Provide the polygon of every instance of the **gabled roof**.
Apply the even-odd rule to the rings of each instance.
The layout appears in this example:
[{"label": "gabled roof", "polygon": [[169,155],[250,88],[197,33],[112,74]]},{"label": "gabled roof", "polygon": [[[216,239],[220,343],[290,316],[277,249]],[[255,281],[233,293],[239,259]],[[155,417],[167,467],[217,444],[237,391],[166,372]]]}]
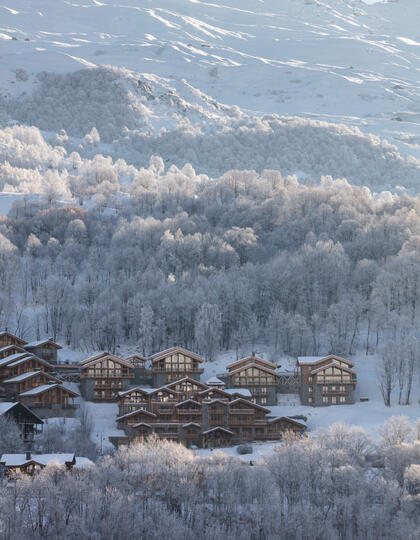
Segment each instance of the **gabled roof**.
[{"label": "gabled roof", "polygon": [[136,409],[136,410],[129,413],[127,413],[117,418],[116,420],[119,421],[123,419],[131,417],[137,414],[144,414],[147,416],[152,417],[156,417],[158,416],[154,413],[141,409]]},{"label": "gabled roof", "polygon": [[2,331],[4,332],[0,332],[0,339],[3,337],[7,336],[12,338],[16,341],[22,343],[22,345],[26,344],[26,341],[7,331]]},{"label": "gabled roof", "polygon": [[173,381],[167,384],[160,388],[171,388],[176,385],[183,382],[190,382],[190,383],[198,386],[204,388],[202,389],[207,389],[207,385],[190,377],[183,377],[183,378]]},{"label": "gabled roof", "polygon": [[187,403],[192,403],[196,405],[202,406],[202,404],[192,399],[188,399],[186,400],[185,400],[176,404],[175,407],[179,407]]},{"label": "gabled roof", "polygon": [[352,374],[356,374],[356,371],[351,369],[344,366],[341,366],[333,362],[328,364],[319,367],[319,368],[312,370],[311,369],[310,375],[313,375],[318,373],[324,371],[329,368],[334,367],[338,369]]},{"label": "gabled roof", "polygon": [[252,402],[248,400],[242,398],[238,398],[228,403],[229,407],[238,403],[238,402],[243,403],[247,406],[247,408],[251,407],[252,408],[256,408],[261,410],[265,412],[265,413],[269,413],[271,411],[270,410],[258,404]]},{"label": "gabled roof", "polygon": [[154,391],[155,389],[150,388],[146,388],[137,386],[138,387],[134,387],[128,390],[123,391],[119,391],[118,394],[121,397],[123,397],[135,391],[138,391],[147,395]]},{"label": "gabled roof", "polygon": [[252,355],[245,358],[243,358],[232,363],[226,366],[227,369],[230,370],[237,367],[237,366],[241,366],[243,364],[260,364],[265,366],[270,369],[274,370],[276,369],[276,365],[271,362],[270,362],[259,357],[253,356]]},{"label": "gabled roof", "polygon": [[91,362],[96,359],[104,357],[109,355],[111,353],[106,352],[102,352],[98,354],[90,357],[79,362],[80,367],[81,366]]},{"label": "gabled roof", "polygon": [[11,344],[0,348],[0,353],[6,352],[9,350],[14,349],[18,349],[19,351],[17,352],[25,352],[25,349],[19,346],[14,344]]},{"label": "gabled roof", "polygon": [[216,427],[215,427],[203,432],[202,435],[205,435],[218,430],[222,431],[228,434],[233,436],[234,434],[233,432],[223,427],[219,426],[218,426]]},{"label": "gabled roof", "polygon": [[335,359],[341,362],[343,362],[347,364],[352,367],[354,367],[354,363],[350,361],[336,355],[330,354],[331,355],[321,356],[307,356],[299,357],[297,358],[298,364],[299,365],[315,365],[320,362],[329,359]]},{"label": "gabled roof", "polygon": [[297,421],[288,417],[276,417],[272,419],[267,420],[269,424],[278,422],[279,421],[285,421],[293,424],[304,429],[308,428],[307,427],[305,424]]},{"label": "gabled roof", "polygon": [[147,358],[142,356],[138,354],[134,354],[127,357],[126,360],[133,363],[140,362],[147,362]]},{"label": "gabled roof", "polygon": [[50,390],[58,387],[70,394],[71,394],[72,397],[79,397],[79,395],[63,385],[64,384],[45,384],[47,385],[42,385],[34,388],[32,389],[19,394],[19,397],[24,397],[41,394]]},{"label": "gabled roof", "polygon": [[136,428],[144,426],[149,428],[152,429],[152,426],[149,424],[144,422],[140,422],[140,423],[135,424],[130,427],[135,428]]},{"label": "gabled roof", "polygon": [[227,397],[228,398],[232,397],[231,396],[231,395],[224,387],[223,389],[215,387],[211,387],[199,392],[199,396],[200,395],[204,397],[207,393],[213,392],[218,393]]},{"label": "gabled roof", "polygon": [[23,381],[27,379],[33,378],[35,376],[40,374],[45,377],[51,380],[55,381],[59,384],[61,384],[60,380],[44,372],[37,370],[39,371],[26,372],[22,374],[3,381],[3,384],[9,384]]},{"label": "gabled roof", "polygon": [[118,363],[130,368],[134,367],[132,363],[109,353],[100,356],[96,358],[92,359],[91,358],[89,362],[83,360],[83,364],[81,363],[80,362],[81,368],[82,370],[86,368],[90,367],[106,359],[109,359],[116,363]]},{"label": "gabled roof", "polygon": [[9,368],[15,367],[24,363],[25,363],[30,360],[35,360],[40,364],[52,369],[54,367],[50,363],[28,352],[25,356],[20,359],[16,360],[8,365]]},{"label": "gabled roof", "polygon": [[0,416],[12,410],[16,407],[20,408],[21,407],[22,407],[37,420],[33,422],[39,424],[44,424],[43,420],[37,416],[34,412],[21,402],[0,402]]},{"label": "gabled roof", "polygon": [[180,395],[180,392],[175,390],[171,388],[165,387],[167,386],[163,386],[153,389],[151,389],[150,395],[152,395],[160,391],[167,392],[173,395]]},{"label": "gabled roof", "polygon": [[58,463],[61,465],[70,464],[75,462],[75,454],[31,454],[30,460],[29,458],[28,460],[26,454],[3,454],[0,459],[0,463],[2,463],[7,467],[18,467],[30,464],[32,463],[41,465],[46,466],[52,463]]},{"label": "gabled roof", "polygon": [[196,360],[203,363],[203,359],[199,355],[181,347],[175,346],[160,352],[156,353],[150,357],[153,363],[162,359],[174,353],[180,353],[186,356]]},{"label": "gabled roof", "polygon": [[16,353],[12,355],[6,357],[2,359],[0,359],[0,367],[6,366],[17,360],[33,356],[30,352],[25,352],[23,353]]},{"label": "gabled roof", "polygon": [[187,423],[186,423],[182,425],[182,428],[191,427],[196,427],[200,429],[201,429],[201,425],[197,423],[191,422]]},{"label": "gabled roof", "polygon": [[58,350],[58,349],[62,349],[62,347],[49,338],[46,339],[37,341],[30,342],[25,345],[26,350],[27,349],[39,347],[46,344],[51,345]]},{"label": "gabled roof", "polygon": [[232,371],[229,372],[229,376],[233,375],[246,369],[251,368],[256,368],[260,370],[268,373],[274,376],[277,376],[277,373],[273,370],[260,364],[255,363],[251,363],[249,364],[245,364]]}]

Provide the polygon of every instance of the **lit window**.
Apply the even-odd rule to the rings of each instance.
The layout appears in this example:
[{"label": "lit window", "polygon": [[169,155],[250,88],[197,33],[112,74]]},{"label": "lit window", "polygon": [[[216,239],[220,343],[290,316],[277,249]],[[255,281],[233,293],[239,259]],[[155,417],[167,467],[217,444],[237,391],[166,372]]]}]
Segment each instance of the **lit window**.
[{"label": "lit window", "polygon": [[327,396],[323,396],[323,403],[328,403],[328,397]]},{"label": "lit window", "polygon": [[308,397],[308,403],[312,403],[313,402],[313,398],[312,397]]}]

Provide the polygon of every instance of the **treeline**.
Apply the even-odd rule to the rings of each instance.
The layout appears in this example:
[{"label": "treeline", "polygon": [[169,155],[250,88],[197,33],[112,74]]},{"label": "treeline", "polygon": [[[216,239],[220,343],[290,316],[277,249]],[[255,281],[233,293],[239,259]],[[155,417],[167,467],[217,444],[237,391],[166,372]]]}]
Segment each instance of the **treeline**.
[{"label": "treeline", "polygon": [[[47,334],[75,348],[114,350],[119,343],[136,344],[146,355],[174,343],[202,352],[210,361],[218,350],[233,348],[248,353],[257,341],[269,344],[275,354],[305,355],[332,352],[345,355],[361,351],[371,354],[390,340],[409,356],[418,344],[420,261],[420,200],[416,197],[386,194],[376,197],[368,189],[349,186],[346,181],[324,177],[319,185],[300,185],[295,177],[283,177],[278,171],[231,171],[214,180],[195,173],[189,165],[180,170],[173,166],[166,171],[160,158],[152,159],[149,169],[131,169],[126,195],[115,193],[106,205],[64,206],[52,201],[19,200],[0,224],[0,325],[31,339]],[[98,160],[89,167],[84,179],[100,193],[119,172],[110,161]]]},{"label": "treeline", "polygon": [[113,456],[108,456],[94,468],[67,473],[52,466],[31,478],[22,478],[12,485],[0,484],[0,535],[5,540],[74,539],[78,538],[112,540],[135,538],[183,540],[210,539],[272,540],[276,539],[299,540],[377,540],[413,540],[420,536],[420,435],[402,418],[393,417],[383,426],[381,443],[376,447],[361,428],[333,425],[329,429],[302,440],[289,437],[261,460],[248,456],[246,460],[240,460],[215,451],[204,458],[174,443],[152,439],[120,450]]}]

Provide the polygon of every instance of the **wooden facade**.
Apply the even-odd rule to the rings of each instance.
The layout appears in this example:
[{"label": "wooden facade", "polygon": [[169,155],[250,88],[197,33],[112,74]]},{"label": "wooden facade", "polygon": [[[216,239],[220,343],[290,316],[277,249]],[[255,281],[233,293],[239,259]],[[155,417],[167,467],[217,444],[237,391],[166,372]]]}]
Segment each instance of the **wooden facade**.
[{"label": "wooden facade", "polygon": [[267,404],[272,405],[276,405],[276,393],[277,379],[276,366],[270,362],[264,360],[253,355],[242,359],[227,366],[228,372],[228,386],[236,388],[246,388],[250,391],[254,402],[263,405]]},{"label": "wooden facade", "polygon": [[90,401],[116,401],[118,397],[119,392],[125,390],[134,376],[134,367],[132,363],[109,353],[101,353],[101,354],[85,360],[80,363],[80,371],[81,391],[84,398]]},{"label": "wooden facade", "polygon": [[12,342],[4,346],[1,351],[3,357],[0,360],[0,381],[4,398],[16,400],[31,408],[44,409],[38,413],[44,416],[72,416],[77,405],[74,401],[79,395],[62,385],[62,381],[52,375],[53,366],[47,361],[22,348],[21,344],[27,347],[25,342],[8,333],[2,333],[3,339]]},{"label": "wooden facade", "polygon": [[357,377],[353,363],[338,356],[334,355],[329,355],[324,357],[300,357],[297,364],[300,372],[300,384],[301,400],[304,405],[321,406],[347,404],[351,404],[355,402],[354,393],[357,382]]},{"label": "wooden facade", "polygon": [[185,378],[156,389],[135,387],[119,394],[119,409],[120,415],[117,419],[119,427],[125,430],[130,440],[147,436],[153,433],[160,437],[177,441],[189,446],[219,446],[239,443],[245,441],[281,439],[285,432],[290,430],[299,433],[304,431],[305,425],[287,418],[270,418],[268,409],[251,401],[250,394],[239,389],[229,392],[219,388],[209,387],[190,378]]},{"label": "wooden facade", "polygon": [[23,347],[28,351],[42,359],[52,364],[56,364],[58,359],[57,357],[57,353],[62,347],[56,343],[51,339],[47,339],[39,341],[28,343]]},{"label": "wooden facade", "polygon": [[35,387],[18,395],[18,399],[23,403],[30,408],[36,408],[49,409],[57,412],[62,412],[67,409],[74,409],[78,407],[74,400],[80,395],[61,384],[55,383],[57,384],[48,384]]},{"label": "wooden facade", "polygon": [[203,361],[200,356],[181,347],[173,347],[164,351],[151,355],[153,380],[153,386],[157,387],[185,377],[200,380],[200,375],[205,371],[199,366]]},{"label": "wooden facade", "polygon": [[7,331],[2,331],[4,332],[0,332],[0,348],[2,348],[11,345],[15,345],[22,348],[28,343],[24,340]]},{"label": "wooden facade", "polygon": [[64,468],[69,471],[76,465],[76,458],[74,454],[39,454],[28,452],[24,454],[3,454],[0,458],[0,465],[8,477],[13,477],[19,474],[25,474],[31,476],[45,468],[46,466],[54,464]]},{"label": "wooden facade", "polygon": [[61,384],[60,380],[45,372],[40,370],[29,371],[2,381],[6,389],[6,396],[15,397],[24,392],[40,386],[54,383]]}]

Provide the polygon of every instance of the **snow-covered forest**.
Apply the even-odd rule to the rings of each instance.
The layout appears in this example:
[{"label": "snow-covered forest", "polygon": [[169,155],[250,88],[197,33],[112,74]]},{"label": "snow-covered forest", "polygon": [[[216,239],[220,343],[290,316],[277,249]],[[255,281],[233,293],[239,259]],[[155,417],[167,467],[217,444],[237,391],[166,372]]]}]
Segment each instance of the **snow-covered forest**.
[{"label": "snow-covered forest", "polygon": [[169,536],[173,540],[234,538],[239,539],[300,539],[304,538],[338,540],[358,538],[392,540],[418,538],[419,533],[420,457],[420,428],[409,424],[404,419],[392,418],[382,427],[382,440],[375,447],[363,429],[336,424],[306,440],[288,439],[262,460],[238,460],[216,451],[204,457],[173,443],[153,439],[118,451],[95,467],[73,472],[71,476],[51,465],[36,476],[23,478],[13,486],[0,487],[0,532],[4,540],[20,539],[33,540],[37,539],[111,538],[115,540],[130,538],[158,539]]},{"label": "snow-covered forest", "polygon": [[[90,160],[74,160],[67,182],[61,181],[57,173],[48,170],[42,178],[44,191],[39,198],[21,197],[15,202],[1,225],[2,274],[1,325],[28,337],[48,334],[66,341],[72,348],[113,350],[121,342],[136,344],[147,354],[174,343],[199,350],[209,359],[220,349],[239,348],[249,349],[257,342],[266,342],[277,352],[293,355],[320,354],[330,351],[345,355],[360,351],[372,353],[389,340],[405,349],[417,346],[416,333],[420,315],[418,301],[420,213],[419,197],[386,193],[375,195],[368,188],[351,186],[344,180],[323,177],[319,183],[300,183],[296,177],[269,170],[261,172],[232,170],[215,179],[195,173],[191,165],[166,167],[161,157],[151,158],[149,167],[140,169],[99,155]],[[16,131],[36,138],[36,129],[12,128]],[[58,202],[65,192],[74,202]]]}]

